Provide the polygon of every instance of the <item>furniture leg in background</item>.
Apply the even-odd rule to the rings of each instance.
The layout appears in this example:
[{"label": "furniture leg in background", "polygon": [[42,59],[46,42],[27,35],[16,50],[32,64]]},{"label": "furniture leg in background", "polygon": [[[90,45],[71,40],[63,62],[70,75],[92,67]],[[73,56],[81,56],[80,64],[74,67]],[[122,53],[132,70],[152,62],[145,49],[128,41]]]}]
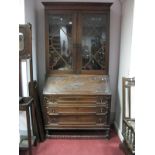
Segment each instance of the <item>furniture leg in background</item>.
[{"label": "furniture leg in background", "polygon": [[135,86],[135,78],[127,78],[123,77],[122,80],[122,86],[123,102],[123,109],[122,124],[122,128],[123,142],[120,146],[120,148],[124,151],[126,155],[134,155],[135,153],[135,119],[132,118],[131,113],[131,88]]},{"label": "furniture leg in background", "polygon": [[34,109],[35,109],[34,113],[36,117],[36,124],[37,136],[39,141],[43,141],[45,138],[45,133],[43,123],[42,113],[41,106],[38,93],[37,81],[31,81],[33,82],[29,82],[30,97],[31,96],[32,96],[34,100]]},{"label": "furniture leg in background", "polygon": [[[34,105],[33,107],[34,102],[33,98],[29,97],[23,97],[25,98],[21,98],[19,102],[19,109],[20,111],[24,111],[26,112],[27,128],[27,136],[24,136],[26,135],[20,137],[19,150],[27,150],[29,151],[29,155],[32,155],[32,146],[34,146],[37,141],[34,131],[35,130],[33,130],[31,132],[31,120],[32,118],[32,128],[34,128],[35,124],[34,123],[36,120],[34,113]],[[32,132],[33,131],[33,134],[32,136]],[[30,118],[31,116],[31,119]]]}]

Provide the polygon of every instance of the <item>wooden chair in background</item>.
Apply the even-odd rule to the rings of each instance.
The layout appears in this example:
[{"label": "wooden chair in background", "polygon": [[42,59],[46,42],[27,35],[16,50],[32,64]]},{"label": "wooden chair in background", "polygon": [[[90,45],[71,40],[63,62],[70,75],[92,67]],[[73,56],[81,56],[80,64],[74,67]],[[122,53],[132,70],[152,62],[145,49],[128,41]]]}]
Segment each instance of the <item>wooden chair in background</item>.
[{"label": "wooden chair in background", "polygon": [[[32,52],[32,29],[31,24],[22,24],[24,25],[19,25],[19,69],[19,109],[21,111],[26,111],[27,129],[28,134],[25,136],[20,135],[21,139],[19,145],[19,150],[29,150],[29,155],[33,154],[32,153],[32,147],[35,141],[36,142],[42,141],[45,139],[43,125],[42,116],[41,111],[40,104],[37,87],[37,82],[33,80]],[[29,66],[28,64],[30,79],[28,86],[29,88],[29,97],[22,97],[24,96],[22,90],[22,71],[21,64],[23,60],[29,60]],[[31,124],[32,126],[32,132],[31,129]]]},{"label": "wooden chair in background", "polygon": [[121,143],[121,148],[122,148],[126,155],[134,155],[135,153],[135,118],[132,118],[131,115],[131,97],[132,87],[136,86],[135,85],[135,78],[129,78],[123,77],[122,80],[122,88],[123,104],[123,108],[122,125],[122,134],[124,139],[122,145]]}]

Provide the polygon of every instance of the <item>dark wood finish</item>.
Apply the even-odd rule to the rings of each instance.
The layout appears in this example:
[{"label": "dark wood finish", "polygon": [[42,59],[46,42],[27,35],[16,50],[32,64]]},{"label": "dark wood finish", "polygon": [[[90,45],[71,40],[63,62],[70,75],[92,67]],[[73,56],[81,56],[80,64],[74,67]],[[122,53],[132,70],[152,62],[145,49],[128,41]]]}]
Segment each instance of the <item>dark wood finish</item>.
[{"label": "dark wood finish", "polygon": [[43,126],[42,116],[41,111],[40,105],[37,93],[37,85],[36,81],[33,81],[33,70],[32,49],[32,27],[30,23],[29,24],[19,25],[19,32],[22,33],[23,33],[24,39],[24,50],[19,52],[19,78],[20,96],[22,96],[22,87],[21,80],[22,82],[21,73],[21,63],[23,59],[25,59],[29,60],[30,79],[29,86],[29,96],[33,97],[34,101],[34,109],[33,106],[31,110],[35,111],[32,113],[32,117],[36,117],[35,123],[32,124],[34,124],[35,132],[34,131],[36,138],[37,136],[37,140],[43,141],[45,136]]},{"label": "dark wood finish", "polygon": [[[43,94],[48,95],[69,95],[67,94],[74,95],[111,95],[109,80],[109,77],[105,75],[79,75],[74,74],[70,75],[54,75],[50,77],[47,78],[46,81],[43,92]],[[73,99],[74,101],[74,98]]]},{"label": "dark wood finish", "polygon": [[75,2],[51,2],[53,3],[49,2],[43,2],[41,3],[45,6],[45,10],[71,10],[76,11],[74,10],[79,11],[79,10],[82,11],[88,10],[93,11],[105,11],[110,10],[110,5],[111,7],[112,3],[93,3],[81,2],[83,3]]},{"label": "dark wood finish", "polygon": [[36,126],[37,124],[36,128],[38,137],[38,140],[43,141],[45,139],[45,135],[43,126],[43,122],[42,113],[41,106],[38,94],[38,90],[37,81],[31,81],[33,82],[29,82],[29,89],[31,97],[33,94],[34,104],[34,108],[35,106],[34,111],[35,109],[34,113],[36,117]]},{"label": "dark wood finish", "polygon": [[61,138],[62,140],[62,138],[69,139],[88,139],[86,138],[91,139],[100,139],[107,138],[107,134],[106,133],[107,131],[100,129],[102,130],[81,130],[77,128],[76,130],[59,130],[61,129],[57,130],[59,129],[53,130],[48,130],[49,134],[47,136],[48,138],[52,138],[56,139],[57,137],[57,139]]},{"label": "dark wood finish", "polygon": [[[80,74],[78,73],[87,74],[108,74],[109,70],[109,35],[110,11],[110,7],[113,3],[71,3],[67,2],[63,3],[55,2],[42,2],[45,7],[45,38],[46,66],[46,73],[48,77],[50,73],[51,74],[56,74],[73,73]],[[81,46],[82,42],[81,43],[82,37],[82,20],[83,14],[105,14],[106,16],[106,37],[105,56],[105,67],[104,69],[96,70],[82,70],[82,55],[81,50],[82,50]],[[73,19],[72,24],[72,33],[73,45],[72,54],[73,66],[73,70],[62,70],[64,71],[56,70],[51,70],[49,66],[49,47],[50,49],[49,42],[49,25],[48,16],[51,15],[61,15],[61,14],[65,15],[66,14],[72,14]]]},{"label": "dark wood finish", "polygon": [[[29,155],[32,155],[32,147],[36,141],[36,138],[33,136],[32,136],[30,124],[30,116],[31,114],[32,121],[33,134],[35,135],[36,133],[36,127],[35,129],[36,124],[35,121],[36,123],[36,118],[34,112],[34,103],[33,98],[29,97],[24,98],[20,99],[19,104],[19,110],[22,111],[26,111],[27,128],[27,135],[29,135],[24,137],[22,136],[21,135],[21,140],[19,145],[19,149],[22,150],[28,149],[29,151]],[[28,145],[24,144],[23,145],[23,141],[28,141]],[[31,109],[31,113],[30,112]]]},{"label": "dark wood finish", "polygon": [[[103,131],[104,137],[109,137],[110,125],[111,92],[110,90],[108,73],[109,67],[109,21],[110,7],[113,3],[91,3],[49,2],[42,2],[45,8],[45,36],[46,68],[46,79],[43,92],[43,113],[45,125],[46,135],[48,137],[50,137],[50,130],[61,130],[65,131],[74,130],[84,130]],[[53,39],[56,35],[52,34],[55,30],[56,25],[59,25],[57,30],[58,32],[57,37],[60,37],[59,32],[62,27],[61,23],[65,19],[66,21],[66,15],[72,15],[72,32],[70,33],[72,37],[72,51],[72,69],[64,70],[57,69],[53,69],[53,62],[59,62],[55,60],[61,59],[62,49],[58,50],[56,48],[56,43],[58,44],[57,38]],[[102,24],[97,25],[96,22],[93,23],[91,18],[92,26],[96,23],[96,27],[94,27],[93,34],[89,32],[84,34],[83,26],[85,20],[82,16],[87,15],[97,17],[97,21],[100,21]],[[86,43],[89,37],[89,58],[85,57],[84,52],[84,46],[82,42],[82,38]],[[96,44],[100,45],[93,48],[92,43],[94,39],[96,42],[98,32],[100,37],[102,32],[106,37],[101,42],[101,36]],[[99,52],[104,54],[105,60],[103,57],[105,64],[99,64],[96,58],[101,59],[95,54]],[[93,60],[95,60],[97,64],[96,67],[90,65],[90,61],[93,65]],[[65,17],[60,19],[59,15],[63,15]],[[52,61],[50,63],[49,61],[50,56]],[[88,28],[86,23],[85,30]],[[88,63],[90,67],[86,67]],[[68,32],[66,35],[68,38]],[[54,23],[60,21],[56,24]],[[52,56],[55,54],[57,56]],[[50,23],[52,20],[52,24]],[[51,30],[53,27],[53,31]],[[70,50],[68,47],[68,51]],[[54,61],[54,57],[56,58]]]},{"label": "dark wood finish", "polygon": [[111,95],[108,76],[94,75],[62,75],[64,76],[52,75],[54,76],[47,78],[43,93],[44,97],[44,102],[43,107],[44,115],[45,129],[48,133],[49,130],[56,129],[62,129],[60,130],[66,129],[71,130],[69,129],[98,130],[105,130],[108,138],[109,134],[110,122]]},{"label": "dark wood finish", "polygon": [[[32,155],[32,147],[34,144],[34,142],[37,142],[37,138],[35,137],[37,135],[36,122],[36,118],[34,112],[34,102],[33,98],[29,97],[25,98],[26,97],[22,98],[22,86],[21,69],[21,65],[22,59],[30,59],[30,74],[31,74],[30,78],[31,82],[33,78],[32,67],[31,63],[32,61],[31,56],[32,58],[32,33],[31,24],[26,24],[22,25],[19,25],[19,33],[22,33],[20,34],[19,35],[19,44],[21,39],[22,40],[23,40],[22,44],[23,50],[19,49],[19,97],[20,95],[19,104],[19,110],[22,111],[26,111],[27,129],[27,136],[25,136],[19,135],[21,136],[21,140],[19,145],[19,149],[22,150],[28,149],[29,151],[29,155]],[[35,136],[32,136],[31,129],[30,116],[31,114],[32,125],[33,133]]]}]

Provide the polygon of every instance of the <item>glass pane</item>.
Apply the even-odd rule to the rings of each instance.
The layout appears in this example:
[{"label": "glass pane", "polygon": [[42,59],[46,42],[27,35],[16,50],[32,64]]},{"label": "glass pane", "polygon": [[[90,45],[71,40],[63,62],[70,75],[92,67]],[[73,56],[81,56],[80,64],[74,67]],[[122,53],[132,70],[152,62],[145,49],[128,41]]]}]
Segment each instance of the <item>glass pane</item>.
[{"label": "glass pane", "polygon": [[106,15],[102,14],[86,14],[82,16],[82,69],[85,70],[96,70],[105,69],[105,56],[106,38]]},{"label": "glass pane", "polygon": [[49,15],[48,19],[49,21],[49,68],[52,70],[71,70],[72,68],[72,16],[67,14],[68,15]]}]

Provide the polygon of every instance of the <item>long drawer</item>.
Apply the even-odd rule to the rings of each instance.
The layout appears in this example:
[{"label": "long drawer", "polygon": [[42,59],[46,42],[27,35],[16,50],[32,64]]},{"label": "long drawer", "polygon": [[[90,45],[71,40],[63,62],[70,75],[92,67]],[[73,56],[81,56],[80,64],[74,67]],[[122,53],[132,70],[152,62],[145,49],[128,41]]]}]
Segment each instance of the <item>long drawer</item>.
[{"label": "long drawer", "polygon": [[67,96],[51,95],[49,96],[44,96],[44,104],[109,104],[109,102],[108,102],[110,98],[111,97],[107,95],[103,96],[88,96],[84,95],[79,96],[75,95],[77,96],[72,95],[74,96],[70,95],[71,96],[67,95],[69,96],[65,95]]},{"label": "long drawer", "polygon": [[48,124],[51,125],[51,126],[56,124],[61,125],[80,125],[84,124],[91,125],[102,124],[107,125],[107,115],[79,115],[81,116],[75,115],[70,116],[68,115],[59,115],[55,116],[51,115],[48,115],[47,118]]},{"label": "long drawer", "polygon": [[70,95],[49,95],[45,96],[44,97],[44,110],[45,128],[47,129],[62,128],[60,129],[73,128],[79,128],[81,129],[86,128],[90,129],[91,128],[103,128],[109,125],[110,107],[110,96],[106,95],[99,96],[79,95],[74,96]]},{"label": "long drawer", "polygon": [[74,105],[64,104],[62,105],[47,105],[46,107],[48,116],[49,115],[74,115],[72,114],[81,115],[88,115],[92,114],[93,115],[98,113],[99,114],[106,115],[108,112],[108,105],[88,105],[90,104],[86,105],[87,104],[83,105],[78,104]]}]

